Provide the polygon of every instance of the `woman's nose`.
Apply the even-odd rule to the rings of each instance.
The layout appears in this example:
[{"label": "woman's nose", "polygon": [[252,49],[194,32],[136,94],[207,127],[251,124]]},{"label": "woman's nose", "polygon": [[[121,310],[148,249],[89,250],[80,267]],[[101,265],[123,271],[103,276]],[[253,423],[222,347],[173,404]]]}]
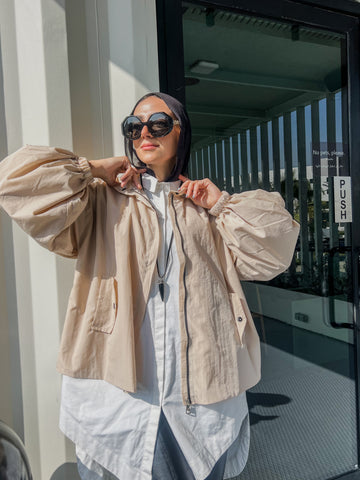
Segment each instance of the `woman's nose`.
[{"label": "woman's nose", "polygon": [[141,131],[141,137],[151,137],[151,133],[150,133],[148,128],[147,125],[144,125]]}]

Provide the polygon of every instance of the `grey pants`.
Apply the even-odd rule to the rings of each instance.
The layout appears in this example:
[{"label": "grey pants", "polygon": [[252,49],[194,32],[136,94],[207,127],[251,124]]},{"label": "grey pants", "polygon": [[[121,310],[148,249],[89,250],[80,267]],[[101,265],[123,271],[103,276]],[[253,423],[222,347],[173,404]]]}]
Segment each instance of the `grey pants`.
[{"label": "grey pants", "polygon": [[[152,480],[195,480],[194,476],[167,422],[165,415],[161,411],[158,433],[156,441],[152,473]],[[108,472],[101,478],[96,473],[89,470],[78,460],[78,468],[81,480],[120,480]],[[218,461],[210,474],[205,480],[222,480],[224,474],[226,459],[226,452]]]},{"label": "grey pants", "polygon": [[[167,422],[165,415],[161,412],[159,427],[155,448],[154,460],[153,464],[152,475],[152,480],[196,480]],[[226,459],[226,452],[218,461],[210,474],[205,480],[222,480],[224,474]]]}]

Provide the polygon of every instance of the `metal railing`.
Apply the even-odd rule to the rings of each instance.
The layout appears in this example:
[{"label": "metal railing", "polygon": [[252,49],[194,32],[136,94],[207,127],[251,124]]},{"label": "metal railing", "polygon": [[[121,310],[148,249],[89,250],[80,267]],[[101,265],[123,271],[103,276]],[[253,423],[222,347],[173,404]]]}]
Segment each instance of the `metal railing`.
[{"label": "metal railing", "polygon": [[[341,112],[346,111],[345,95],[340,91],[336,93],[328,93],[326,97],[298,107],[268,120],[226,136],[209,137],[209,141],[194,148],[191,154],[189,173],[191,178],[210,178],[220,188],[235,194],[250,189],[262,188],[269,191],[278,191],[283,196],[286,208],[301,225],[300,235],[293,262],[288,271],[271,283],[286,287],[312,292],[318,295],[328,295],[328,289],[324,277],[328,269],[329,251],[334,247],[351,245],[349,223],[339,224],[334,222],[334,192],[332,176],[322,176],[313,167],[313,146],[319,149],[327,146],[329,150],[340,143],[344,151],[347,144],[347,116]],[[350,266],[349,255],[338,255],[333,261],[332,270],[335,277],[335,291],[340,295],[346,290],[346,280]],[[347,161],[342,174],[349,175],[348,160]]]}]

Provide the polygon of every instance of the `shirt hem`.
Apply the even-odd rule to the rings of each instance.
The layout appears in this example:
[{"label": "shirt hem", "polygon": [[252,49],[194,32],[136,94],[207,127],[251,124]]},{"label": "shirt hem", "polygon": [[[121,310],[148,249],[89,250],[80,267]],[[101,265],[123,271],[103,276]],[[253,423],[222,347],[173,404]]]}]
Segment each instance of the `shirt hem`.
[{"label": "shirt hem", "polygon": [[93,460],[116,477],[123,478],[130,478],[133,480],[151,480],[151,474],[144,473],[135,467],[129,467],[120,460],[118,463],[119,467],[115,469],[113,465],[114,461],[110,462],[110,458],[114,456],[114,451],[107,448],[93,437],[92,438],[92,445],[89,449],[89,436],[92,436],[88,431],[84,429],[76,422],[72,420],[71,432],[68,431],[66,419],[64,417],[68,414],[64,411],[61,411],[59,427],[66,437],[70,439],[74,444]]},{"label": "shirt hem", "polygon": [[[211,472],[217,462],[230,448],[233,444],[238,438],[240,434],[243,423],[246,419],[248,415],[248,410],[243,414],[243,418],[241,419],[237,433],[232,436],[228,442],[226,442],[215,456],[205,447],[198,451],[195,451],[195,455],[201,458],[203,464],[207,466],[207,468],[203,470],[199,470],[199,465],[195,470],[192,466],[192,458],[190,459],[186,458],[184,451],[183,452],[187,462],[191,469],[193,473],[195,480],[203,480],[207,478]],[[238,475],[242,471],[245,466],[247,462],[248,456],[248,448],[247,453],[243,468],[239,472],[234,474],[234,476]],[[228,474],[227,465],[225,469],[227,476]],[[229,459],[226,460],[226,466],[229,462]],[[224,478],[232,478],[228,476]]]}]

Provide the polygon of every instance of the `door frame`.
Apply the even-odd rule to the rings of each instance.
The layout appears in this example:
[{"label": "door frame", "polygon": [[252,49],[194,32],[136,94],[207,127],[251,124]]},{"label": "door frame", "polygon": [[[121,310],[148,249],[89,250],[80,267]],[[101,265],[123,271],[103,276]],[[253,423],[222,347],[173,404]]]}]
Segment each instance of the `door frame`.
[{"label": "door frame", "polygon": [[[360,159],[356,159],[360,151],[360,44],[360,4],[346,0],[342,0],[340,9],[338,0],[305,0],[301,3],[297,1],[287,0],[189,0],[201,6],[218,8],[244,14],[258,16],[308,27],[320,28],[345,34],[347,39],[347,63],[349,147],[353,210],[352,241],[353,298],[354,300],[353,315],[354,328],[355,370],[357,418],[357,448],[358,466],[360,463],[360,330],[359,297],[360,218],[358,214],[360,202]],[[158,30],[158,50],[160,90],[177,98],[185,105],[185,83],[182,17],[182,0],[156,0],[156,7]],[[348,472],[336,478],[359,478],[360,469],[354,473]]]}]

